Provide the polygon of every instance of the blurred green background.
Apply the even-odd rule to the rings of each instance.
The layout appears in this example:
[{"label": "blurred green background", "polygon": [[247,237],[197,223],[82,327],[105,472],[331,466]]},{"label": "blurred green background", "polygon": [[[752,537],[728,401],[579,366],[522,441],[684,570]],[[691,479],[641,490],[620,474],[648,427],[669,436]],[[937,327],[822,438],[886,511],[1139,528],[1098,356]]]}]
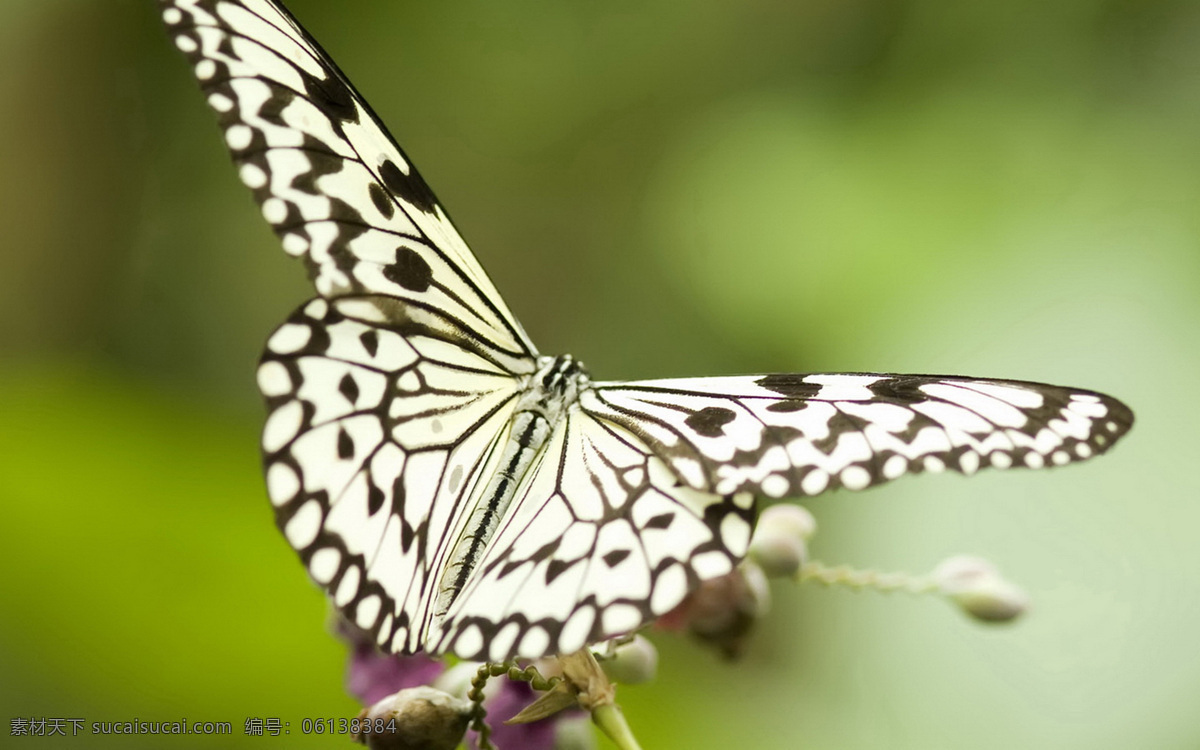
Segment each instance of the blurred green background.
[{"label": "blurred green background", "polygon": [[[871,370],[956,373],[1039,380],[1099,389],[1126,399],[1138,415],[1136,430],[1109,457],[1062,471],[919,478],[810,503],[822,527],[812,551],[826,562],[921,571],[959,551],[986,555],[1034,596],[1035,610],[1014,628],[979,627],[938,601],[778,585],[773,613],[739,663],[727,664],[686,642],[662,636],[660,679],[618,696],[646,748],[1194,748],[1200,745],[1200,574],[1196,574],[1200,443],[1200,4],[1178,0],[1074,0],[952,4],[913,0],[327,2],[294,0],[291,7],[366,94],[424,173],[543,352],[577,354],[600,379],[768,371]],[[0,593],[0,713],[10,717],[233,721],[234,738],[123,738],[120,747],[284,745],[240,734],[245,717],[338,717],[358,710],[342,688],[344,649],[324,631],[325,606],[273,525],[258,469],[257,436],[262,414],[252,372],[265,335],[310,293],[301,267],[284,256],[230,167],[212,118],[149,0],[5,0],[0,5]],[[50,740],[8,738],[1,745],[51,747]],[[323,736],[308,746],[350,746]]]}]

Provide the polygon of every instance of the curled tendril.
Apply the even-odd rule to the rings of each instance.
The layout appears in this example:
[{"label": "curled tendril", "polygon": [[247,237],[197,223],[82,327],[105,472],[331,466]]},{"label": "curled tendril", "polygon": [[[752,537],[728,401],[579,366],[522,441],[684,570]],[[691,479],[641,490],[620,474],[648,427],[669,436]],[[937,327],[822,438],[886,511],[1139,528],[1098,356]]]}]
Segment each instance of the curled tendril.
[{"label": "curled tendril", "polygon": [[490,728],[486,721],[486,710],[483,704],[484,700],[484,688],[492,675],[492,667],[504,665],[483,664],[477,671],[471,682],[471,687],[467,694],[467,698],[471,703],[471,713],[470,726],[478,735],[477,744],[480,750],[495,750],[490,741]]},{"label": "curled tendril", "polygon": [[479,750],[496,750],[490,741],[491,729],[486,720],[487,711],[484,705],[484,690],[490,678],[503,675],[514,681],[525,682],[538,691],[551,691],[564,680],[561,676],[548,677],[543,676],[532,663],[522,668],[514,661],[499,663],[488,663],[481,665],[472,679],[467,698],[471,703],[471,711],[470,728],[478,734],[477,743]]}]

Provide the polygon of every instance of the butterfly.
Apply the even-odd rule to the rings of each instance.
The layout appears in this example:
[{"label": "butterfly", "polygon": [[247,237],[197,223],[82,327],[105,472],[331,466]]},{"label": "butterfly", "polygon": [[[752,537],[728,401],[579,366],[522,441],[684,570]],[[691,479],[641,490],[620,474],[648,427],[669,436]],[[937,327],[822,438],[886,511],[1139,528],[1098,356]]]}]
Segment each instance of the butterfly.
[{"label": "butterfly", "polygon": [[912,473],[1057,466],[1101,455],[1131,428],[1134,416],[1124,404],[1101,393],[1029,382],[947,376],[879,374],[783,374],[595,383],[576,359],[540,355],[417,171],[343,73],[281,3],[271,0],[160,0],[162,17],[216,114],[237,170],[288,254],[304,261],[318,295],[295,311],[268,339],[256,376],[269,411],[262,437],[266,487],[282,533],[344,616],[373,635],[381,648],[398,653],[426,652],[492,662],[567,653],[635,630],[676,607],[701,581],[732,572],[747,551],[755,519],[755,498],[805,498],[836,489],[860,490]]}]

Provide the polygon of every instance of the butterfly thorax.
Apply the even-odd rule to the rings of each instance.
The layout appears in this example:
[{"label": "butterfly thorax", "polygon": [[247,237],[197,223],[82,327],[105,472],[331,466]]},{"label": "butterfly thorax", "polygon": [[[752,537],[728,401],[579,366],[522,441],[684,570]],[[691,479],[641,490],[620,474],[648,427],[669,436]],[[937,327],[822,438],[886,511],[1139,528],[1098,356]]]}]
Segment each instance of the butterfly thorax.
[{"label": "butterfly thorax", "polygon": [[552,424],[556,423],[562,412],[577,400],[579,392],[589,384],[589,377],[585,367],[570,355],[561,355],[557,357],[539,357],[538,368],[530,378],[516,410],[517,415],[527,411],[544,415]]},{"label": "butterfly thorax", "polygon": [[465,585],[509,507],[521,482],[544,450],[554,430],[590,380],[585,368],[569,354],[556,357],[539,357],[537,370],[529,376],[509,423],[509,429],[502,447],[498,465],[463,526],[439,585],[435,617],[442,618]]}]

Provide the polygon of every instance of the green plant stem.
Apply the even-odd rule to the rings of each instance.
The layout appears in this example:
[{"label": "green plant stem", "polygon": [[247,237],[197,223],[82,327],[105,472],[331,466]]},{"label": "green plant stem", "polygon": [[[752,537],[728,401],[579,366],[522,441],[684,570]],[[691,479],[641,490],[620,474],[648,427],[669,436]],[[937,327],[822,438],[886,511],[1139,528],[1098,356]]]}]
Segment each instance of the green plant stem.
[{"label": "green plant stem", "polygon": [[831,567],[817,561],[812,561],[804,564],[796,575],[796,580],[801,583],[812,581],[828,586],[842,586],[857,590],[871,589],[885,593],[902,591],[913,594],[922,594],[937,590],[937,585],[927,577],[913,575],[901,572],[887,573],[871,570],[861,570],[846,566]]},{"label": "green plant stem", "polygon": [[597,706],[592,711],[592,720],[621,750],[642,750],[639,745],[619,707],[614,702]]}]

